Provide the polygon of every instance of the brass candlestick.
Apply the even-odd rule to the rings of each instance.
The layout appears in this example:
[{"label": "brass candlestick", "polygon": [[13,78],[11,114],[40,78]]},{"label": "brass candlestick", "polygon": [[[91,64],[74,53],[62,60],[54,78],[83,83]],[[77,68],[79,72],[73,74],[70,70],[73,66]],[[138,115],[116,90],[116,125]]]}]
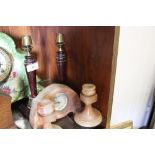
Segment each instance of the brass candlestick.
[{"label": "brass candlestick", "polygon": [[31,108],[31,104],[34,97],[35,98],[37,95],[36,77],[36,70],[28,71],[27,67],[35,63],[36,61],[34,57],[33,57],[31,53],[32,47],[32,41],[31,36],[25,35],[27,36],[23,36],[22,39],[22,47],[27,54],[27,56],[25,56],[25,60],[24,62],[26,70],[26,72],[28,79],[30,89],[31,93],[30,97],[29,98],[29,105]]},{"label": "brass candlestick", "polygon": [[80,98],[83,103],[85,103],[85,107],[83,111],[79,113],[77,113],[74,117],[75,122],[81,126],[86,127],[94,127],[98,125],[102,122],[102,117],[101,113],[95,108],[91,105],[97,101],[96,86],[93,84],[84,84],[82,87],[82,91],[80,95]]},{"label": "brass candlestick", "polygon": [[58,33],[56,37],[56,44],[58,48],[57,55],[56,53],[56,58],[58,73],[58,79],[59,81],[57,82],[61,83],[65,83],[66,79],[66,67],[67,57],[65,52],[63,48],[64,44],[64,38],[63,34],[59,33]]}]

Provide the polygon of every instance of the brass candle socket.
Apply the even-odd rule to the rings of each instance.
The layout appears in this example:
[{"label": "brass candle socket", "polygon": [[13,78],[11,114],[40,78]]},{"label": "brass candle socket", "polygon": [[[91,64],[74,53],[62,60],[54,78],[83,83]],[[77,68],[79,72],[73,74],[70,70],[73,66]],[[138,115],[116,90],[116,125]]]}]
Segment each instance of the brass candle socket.
[{"label": "brass candle socket", "polygon": [[58,51],[63,51],[63,45],[65,44],[64,41],[64,35],[60,33],[57,33],[56,40],[56,44],[58,48]]},{"label": "brass candle socket", "polygon": [[64,35],[61,33],[57,33],[56,42],[56,44],[64,44]]},{"label": "brass candle socket", "polygon": [[27,52],[27,56],[28,56],[32,55],[29,53],[31,53],[32,45],[32,40],[31,36],[27,35],[23,36],[22,37],[22,47],[25,52]]},{"label": "brass candle socket", "polygon": [[27,35],[26,35],[22,37],[22,46],[32,46],[32,40],[31,36]]}]

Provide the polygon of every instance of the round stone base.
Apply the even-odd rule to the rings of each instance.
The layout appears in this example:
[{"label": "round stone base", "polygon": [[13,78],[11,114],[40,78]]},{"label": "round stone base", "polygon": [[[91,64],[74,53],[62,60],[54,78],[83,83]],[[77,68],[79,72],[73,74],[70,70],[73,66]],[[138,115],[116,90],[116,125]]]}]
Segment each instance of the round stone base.
[{"label": "round stone base", "polygon": [[86,127],[94,127],[98,125],[102,122],[102,116],[101,114],[97,109],[93,108],[94,115],[90,115],[88,114],[83,112],[75,114],[74,118],[75,122],[81,126]]}]

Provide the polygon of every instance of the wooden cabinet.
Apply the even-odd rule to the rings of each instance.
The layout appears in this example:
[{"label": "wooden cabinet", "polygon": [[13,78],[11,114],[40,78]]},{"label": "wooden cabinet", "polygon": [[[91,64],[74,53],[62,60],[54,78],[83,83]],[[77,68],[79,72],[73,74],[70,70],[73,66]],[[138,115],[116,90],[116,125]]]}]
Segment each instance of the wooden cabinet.
[{"label": "wooden cabinet", "polygon": [[0,31],[4,32],[11,36],[15,41],[17,48],[21,48],[21,39],[22,35],[31,35],[33,40],[33,52],[36,56],[39,63],[39,69],[37,72],[40,77],[44,80],[50,79],[53,82],[57,81],[56,55],[56,51],[55,38],[57,32],[63,33],[65,37],[65,49],[67,53],[67,80],[68,80],[67,84],[79,93],[81,89],[83,83],[94,83],[97,88],[98,97],[98,101],[95,105],[102,113],[104,120],[103,127],[108,126],[110,120],[114,80],[116,63],[117,53],[117,47],[118,35],[116,35],[118,32],[116,27],[92,26],[52,26],[48,27],[44,26],[36,27],[25,26],[21,27],[11,27],[13,26],[5,27],[0,27]]},{"label": "wooden cabinet", "polygon": [[10,128],[14,128],[14,124],[13,119],[11,108],[11,99],[10,97],[5,95],[0,92],[0,129]]}]

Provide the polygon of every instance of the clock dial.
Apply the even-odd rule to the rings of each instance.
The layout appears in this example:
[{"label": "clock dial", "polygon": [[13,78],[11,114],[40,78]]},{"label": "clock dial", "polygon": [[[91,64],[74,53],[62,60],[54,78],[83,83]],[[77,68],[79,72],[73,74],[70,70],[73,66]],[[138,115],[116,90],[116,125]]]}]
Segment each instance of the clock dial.
[{"label": "clock dial", "polygon": [[63,93],[60,93],[56,94],[56,95],[54,99],[55,103],[55,110],[59,110],[58,111],[62,110],[67,106],[68,100],[67,96]]},{"label": "clock dial", "polygon": [[1,82],[6,79],[9,75],[11,71],[12,67],[12,62],[11,58],[9,54],[6,50],[1,47],[0,48],[0,82]]}]

